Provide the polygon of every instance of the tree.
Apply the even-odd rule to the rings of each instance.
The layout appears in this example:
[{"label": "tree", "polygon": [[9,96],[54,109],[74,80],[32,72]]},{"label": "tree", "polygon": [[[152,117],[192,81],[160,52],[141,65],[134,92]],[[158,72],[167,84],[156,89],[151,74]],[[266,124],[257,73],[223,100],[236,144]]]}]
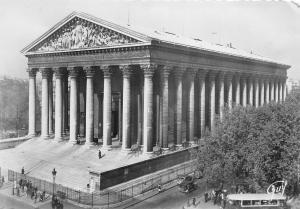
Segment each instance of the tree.
[{"label": "tree", "polygon": [[277,180],[287,179],[289,183],[289,191],[290,193],[298,173],[299,163],[299,156],[300,142],[298,138],[300,135],[300,92],[289,96],[286,101],[280,104],[276,103],[272,103],[258,108],[236,106],[231,111],[225,109],[224,118],[222,122],[218,121],[216,125],[215,133],[209,135],[204,138],[204,146],[200,147],[198,151],[194,152],[193,155],[197,160],[197,168],[213,187],[221,182],[231,184],[238,181],[246,181],[250,185],[258,189],[265,189],[265,186]]}]

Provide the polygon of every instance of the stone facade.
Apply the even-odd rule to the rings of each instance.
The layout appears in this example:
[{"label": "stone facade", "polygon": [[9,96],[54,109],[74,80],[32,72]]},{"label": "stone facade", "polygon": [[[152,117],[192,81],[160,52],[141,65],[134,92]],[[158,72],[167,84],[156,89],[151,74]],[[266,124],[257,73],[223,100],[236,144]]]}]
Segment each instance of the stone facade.
[{"label": "stone facade", "polygon": [[[214,131],[215,122],[217,117],[223,118],[223,110],[227,105],[230,110],[235,105],[248,105],[259,107],[272,101],[279,102],[285,101],[286,77],[289,66],[272,61],[249,56],[228,54],[225,50],[221,53],[190,47],[180,43],[174,44],[163,40],[159,41],[148,36],[85,14],[72,13],[44,35],[24,49],[23,52],[28,59],[29,87],[29,135],[34,136],[36,132],[35,120],[36,98],[36,72],[42,72],[42,126],[41,137],[46,138],[54,134],[54,138],[58,141],[63,139],[64,134],[69,135],[69,142],[74,145],[79,138],[85,139],[85,146],[90,147],[101,138],[103,142],[103,148],[111,150],[112,138],[117,137],[122,143],[122,150],[127,151],[134,144],[143,145],[143,153],[151,153],[156,145],[166,148],[172,144],[179,146],[186,141],[192,142],[197,138],[201,138],[206,130]],[[52,73],[55,77],[55,82],[52,82]],[[55,84],[55,93],[51,90]],[[53,114],[55,126],[53,131]]]}]

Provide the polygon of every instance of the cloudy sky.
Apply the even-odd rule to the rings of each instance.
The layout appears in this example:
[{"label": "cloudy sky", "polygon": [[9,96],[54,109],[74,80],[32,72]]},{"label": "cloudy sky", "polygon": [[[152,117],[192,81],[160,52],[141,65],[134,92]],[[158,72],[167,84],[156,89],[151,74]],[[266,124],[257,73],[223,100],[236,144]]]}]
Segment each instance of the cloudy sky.
[{"label": "cloudy sky", "polygon": [[0,0],[0,75],[6,75],[23,78],[27,78],[26,69],[26,59],[19,51],[41,35],[74,10],[84,12],[115,23],[127,24],[129,18],[130,24],[157,30],[162,30],[179,34],[190,37],[196,37],[211,42],[225,44],[231,42],[234,47],[265,56],[292,66],[288,73],[289,78],[300,79],[300,2],[298,7],[294,2],[246,1],[185,1],[181,0],[171,1],[155,0],[151,1],[75,0]]}]

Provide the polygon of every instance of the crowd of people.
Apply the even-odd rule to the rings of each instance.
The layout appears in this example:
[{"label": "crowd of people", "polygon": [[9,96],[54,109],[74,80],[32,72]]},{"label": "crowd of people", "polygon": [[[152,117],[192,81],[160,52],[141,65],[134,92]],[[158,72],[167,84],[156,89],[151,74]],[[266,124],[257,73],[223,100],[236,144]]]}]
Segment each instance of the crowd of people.
[{"label": "crowd of people", "polygon": [[54,196],[53,194],[51,203],[52,209],[63,209],[63,207],[64,207],[62,202],[55,194]]},{"label": "crowd of people", "polygon": [[20,179],[18,183],[18,187],[16,186],[14,186],[14,192],[16,189],[16,195],[19,196],[21,192],[25,194],[26,197],[30,197],[36,203],[37,201],[42,202],[46,199],[46,193],[47,192],[43,191],[44,192],[38,191],[38,188],[33,186],[33,184],[29,181],[25,179]]}]

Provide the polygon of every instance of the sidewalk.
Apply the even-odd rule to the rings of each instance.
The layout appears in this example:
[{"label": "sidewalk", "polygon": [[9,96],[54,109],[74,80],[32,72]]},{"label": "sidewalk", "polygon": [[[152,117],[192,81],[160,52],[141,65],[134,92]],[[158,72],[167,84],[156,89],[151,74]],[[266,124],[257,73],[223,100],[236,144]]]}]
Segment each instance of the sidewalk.
[{"label": "sidewalk", "polygon": [[0,208],[6,208],[23,209],[27,209],[42,208],[40,207],[50,202],[51,201],[51,197],[49,196],[47,200],[43,202],[36,202],[29,197],[28,196],[27,198],[25,193],[20,192],[20,196],[14,195],[12,193],[13,184],[9,182],[8,183],[4,183],[4,184],[0,189]]}]

